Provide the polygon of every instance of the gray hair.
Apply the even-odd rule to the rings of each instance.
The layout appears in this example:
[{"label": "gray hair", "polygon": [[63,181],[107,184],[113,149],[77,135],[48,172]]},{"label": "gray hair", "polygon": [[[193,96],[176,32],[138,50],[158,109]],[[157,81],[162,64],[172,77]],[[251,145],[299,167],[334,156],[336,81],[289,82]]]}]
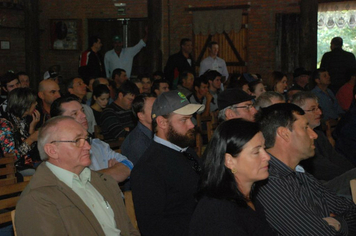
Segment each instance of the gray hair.
[{"label": "gray hair", "polygon": [[318,102],[318,97],[314,94],[312,92],[306,91],[302,91],[293,95],[291,100],[290,102],[294,104],[299,106],[300,107],[304,106],[305,103],[307,99],[312,99]]},{"label": "gray hair", "polygon": [[37,148],[38,148],[41,160],[44,161],[48,160],[48,156],[44,149],[44,147],[54,135],[55,134],[56,134],[58,129],[57,125],[61,122],[65,120],[75,120],[74,118],[67,116],[58,116],[48,120],[40,129],[39,131],[37,143]]},{"label": "gray hair", "polygon": [[234,110],[237,115],[238,113],[239,112],[235,109],[234,109],[233,105],[231,106],[229,106],[219,111],[218,116],[218,120],[221,122],[226,120],[226,111],[229,109]]},{"label": "gray hair", "polygon": [[267,91],[259,96],[256,101],[255,106],[256,109],[263,108],[273,105],[271,98],[275,98],[281,100],[281,101],[285,101],[285,99],[282,94],[272,91]]}]

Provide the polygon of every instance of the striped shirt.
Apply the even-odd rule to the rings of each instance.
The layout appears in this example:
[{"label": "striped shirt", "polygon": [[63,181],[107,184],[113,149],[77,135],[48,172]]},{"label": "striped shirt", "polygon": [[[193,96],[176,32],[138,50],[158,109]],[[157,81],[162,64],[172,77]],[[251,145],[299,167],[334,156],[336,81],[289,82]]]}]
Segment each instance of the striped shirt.
[{"label": "striped shirt", "polygon": [[131,131],[135,126],[135,119],[133,113],[131,109],[127,110],[125,110],[119,106],[114,102],[111,104],[105,109],[104,110],[101,115],[101,122],[102,133],[104,136],[105,140],[112,139],[116,139],[119,137],[126,137],[128,133],[124,128],[129,127]]},{"label": "striped shirt", "polygon": [[[297,166],[295,171],[276,158],[271,155],[269,174],[269,178],[265,181],[261,182],[257,195],[258,200],[264,205],[267,220],[274,229],[281,235],[293,235],[297,236],[306,235],[324,235],[356,235],[356,205],[349,200],[345,198],[337,196],[322,185],[319,181],[309,174],[304,172],[304,170],[301,166]],[[322,218],[330,217],[330,213],[336,215],[335,219],[341,223],[341,228],[338,232]]]}]

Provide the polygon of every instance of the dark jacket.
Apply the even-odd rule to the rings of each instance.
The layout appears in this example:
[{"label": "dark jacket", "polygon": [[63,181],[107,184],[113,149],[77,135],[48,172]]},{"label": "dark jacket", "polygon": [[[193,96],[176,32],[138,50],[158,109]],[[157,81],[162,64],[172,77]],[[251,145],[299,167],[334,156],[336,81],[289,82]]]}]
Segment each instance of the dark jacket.
[{"label": "dark jacket", "polygon": [[254,235],[258,236],[271,235],[276,235],[270,227],[265,216],[263,206],[256,200],[254,204],[256,211],[247,206],[241,206],[234,202],[222,199],[218,199],[206,197],[203,197],[199,202],[193,215],[190,223],[189,236],[231,236]]},{"label": "dark jacket", "polygon": [[181,51],[177,53],[170,56],[164,69],[165,78],[169,81],[171,86],[172,86],[174,80],[178,78],[181,73],[186,72],[184,71],[191,72],[195,77],[195,63],[191,55],[189,55],[189,59],[191,59],[191,65],[189,64],[187,59],[183,54]]},{"label": "dark jacket", "polygon": [[328,87],[336,94],[337,90],[343,85],[350,79],[347,75],[347,71],[351,68],[355,68],[356,66],[356,62],[354,54],[345,51],[341,48],[336,48],[329,52],[325,53],[322,58],[320,68],[324,68],[328,71],[331,78],[331,85]]}]

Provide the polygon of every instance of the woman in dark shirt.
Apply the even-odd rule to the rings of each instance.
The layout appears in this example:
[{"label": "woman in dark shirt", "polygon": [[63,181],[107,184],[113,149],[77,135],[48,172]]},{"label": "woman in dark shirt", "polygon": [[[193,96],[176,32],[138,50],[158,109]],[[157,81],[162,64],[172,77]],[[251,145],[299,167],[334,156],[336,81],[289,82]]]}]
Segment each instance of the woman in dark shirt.
[{"label": "woman in dark shirt", "polygon": [[268,178],[268,161],[271,159],[264,149],[264,138],[259,128],[258,124],[238,119],[233,119],[222,123],[215,132],[203,156],[203,169],[201,179],[200,190],[198,194],[199,201],[191,220],[189,235],[193,236],[200,235],[204,236],[215,235],[233,236],[234,235],[276,235],[267,223],[262,205],[254,198],[254,182]]},{"label": "woman in dark shirt", "polygon": [[106,107],[108,103],[110,96],[110,92],[109,88],[105,85],[104,84],[100,84],[94,87],[91,102],[91,107],[93,111],[95,118],[97,124],[100,125],[100,117],[102,113],[102,112]]}]

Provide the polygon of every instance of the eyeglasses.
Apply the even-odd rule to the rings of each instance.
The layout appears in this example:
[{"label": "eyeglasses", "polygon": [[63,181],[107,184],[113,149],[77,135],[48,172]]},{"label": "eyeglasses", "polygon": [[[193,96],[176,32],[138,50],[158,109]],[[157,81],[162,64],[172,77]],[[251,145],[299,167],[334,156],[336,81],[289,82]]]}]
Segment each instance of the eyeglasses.
[{"label": "eyeglasses", "polygon": [[181,153],[189,160],[193,162],[193,166],[192,167],[195,172],[199,174],[200,174],[201,170],[201,168],[198,162],[193,156],[193,155],[188,152],[184,151]]},{"label": "eyeglasses", "polygon": [[318,111],[322,109],[319,107],[315,107],[309,110],[303,110],[306,112],[313,112],[313,113]]},{"label": "eyeglasses", "polygon": [[253,106],[254,108],[254,104],[247,104],[249,105],[241,106],[232,106],[233,109],[242,108],[247,109],[249,111]]},{"label": "eyeglasses", "polygon": [[92,138],[90,137],[86,137],[88,138],[78,138],[75,140],[63,140],[53,141],[50,143],[61,142],[75,143],[76,147],[80,148],[84,146],[87,141],[90,146]]}]

